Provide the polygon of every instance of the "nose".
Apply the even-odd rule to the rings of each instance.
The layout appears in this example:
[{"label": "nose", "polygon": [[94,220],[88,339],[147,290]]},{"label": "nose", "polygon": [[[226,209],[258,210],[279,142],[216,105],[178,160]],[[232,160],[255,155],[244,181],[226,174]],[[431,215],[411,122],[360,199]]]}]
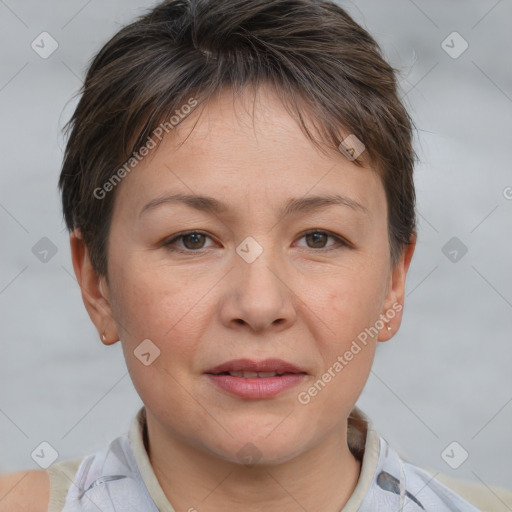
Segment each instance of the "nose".
[{"label": "nose", "polygon": [[292,290],[289,273],[285,273],[273,255],[268,252],[264,251],[253,263],[248,263],[236,255],[234,262],[235,268],[231,271],[225,291],[221,311],[222,322],[229,328],[246,326],[255,332],[260,332],[270,328],[280,331],[292,325],[296,319],[295,296]]}]

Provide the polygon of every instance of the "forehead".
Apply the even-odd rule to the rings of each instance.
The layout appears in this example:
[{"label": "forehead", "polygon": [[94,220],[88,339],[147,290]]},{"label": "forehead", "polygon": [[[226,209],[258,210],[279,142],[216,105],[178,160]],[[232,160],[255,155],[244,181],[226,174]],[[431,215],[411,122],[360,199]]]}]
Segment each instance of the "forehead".
[{"label": "forehead", "polygon": [[222,202],[241,208],[257,210],[272,205],[280,208],[285,199],[310,195],[341,194],[363,205],[371,215],[381,215],[385,209],[385,195],[380,178],[375,171],[367,167],[359,167],[336,151],[329,154],[322,153],[306,136],[295,119],[290,115],[272,89],[261,86],[255,94],[247,93],[235,98],[230,90],[223,91],[183,119],[162,141],[158,147],[150,152],[123,180],[116,193],[123,198],[115,203],[130,204],[130,211],[139,213],[148,202],[167,193],[196,194],[222,198]]}]

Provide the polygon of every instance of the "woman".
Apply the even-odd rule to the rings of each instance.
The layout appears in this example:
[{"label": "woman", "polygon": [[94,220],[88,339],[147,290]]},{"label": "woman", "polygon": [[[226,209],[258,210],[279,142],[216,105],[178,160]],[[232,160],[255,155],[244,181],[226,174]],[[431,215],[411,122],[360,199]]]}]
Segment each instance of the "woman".
[{"label": "woman", "polygon": [[340,7],[328,1],[296,0],[168,0],[115,35],[100,51],[90,66],[79,103],[69,125],[70,133],[59,183],[75,271],[85,305],[104,345],[121,342],[132,381],[144,404],[128,432],[88,457],[51,465],[46,474],[31,475],[31,499],[16,497],[15,507],[51,511],[221,511],[237,508],[246,511],[421,511],[478,510],[426,472],[399,457],[355,405],[368,378],[377,344],[393,337],[401,324],[406,276],[415,247],[416,232],[412,122],[398,96],[394,69],[383,60],[375,40]]}]

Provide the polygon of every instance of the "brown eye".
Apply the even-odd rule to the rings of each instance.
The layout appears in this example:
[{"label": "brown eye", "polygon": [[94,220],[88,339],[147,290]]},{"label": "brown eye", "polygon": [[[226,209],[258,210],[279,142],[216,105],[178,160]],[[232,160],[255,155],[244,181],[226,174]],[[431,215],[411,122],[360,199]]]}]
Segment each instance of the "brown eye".
[{"label": "brown eye", "polygon": [[186,253],[198,252],[203,249],[207,249],[209,246],[205,245],[206,241],[212,238],[204,233],[197,231],[193,231],[189,232],[184,232],[176,236],[172,239],[162,245],[168,250]]},{"label": "brown eye", "polygon": [[201,233],[191,233],[186,235],[182,235],[183,244],[186,248],[191,250],[203,248],[205,241],[205,236]]},{"label": "brown eye", "polygon": [[[306,243],[306,247],[310,249],[314,249],[327,251],[335,249],[340,249],[352,247],[350,243],[345,240],[344,238],[333,233],[317,229],[312,229],[312,230],[305,232],[299,240],[305,239]],[[329,239],[331,239],[331,243],[329,243]],[[303,247],[305,245],[298,244]]]},{"label": "brown eye", "polygon": [[314,248],[324,248],[326,244],[329,237],[326,233],[320,232],[313,232],[305,235],[309,247]]}]

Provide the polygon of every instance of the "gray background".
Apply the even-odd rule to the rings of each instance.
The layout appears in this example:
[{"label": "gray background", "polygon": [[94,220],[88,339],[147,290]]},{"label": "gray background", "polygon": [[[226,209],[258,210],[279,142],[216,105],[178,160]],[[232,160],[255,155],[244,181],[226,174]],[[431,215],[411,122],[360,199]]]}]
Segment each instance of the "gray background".
[{"label": "gray background", "polygon": [[[419,129],[418,150],[421,160],[416,172],[419,217],[419,240],[408,278],[404,323],[396,336],[388,343],[379,345],[375,365],[359,403],[385,438],[407,458],[434,471],[512,489],[512,285],[512,201],[510,151],[512,120],[512,71],[510,66],[512,3],[508,0],[422,0],[339,2],[379,41],[389,62],[400,69],[404,97]],[[43,440],[52,444],[61,459],[85,455],[127,429],[141,402],[127,374],[120,343],[108,348],[102,345],[82,303],[74,275],[56,187],[64,142],[60,130],[69,117],[89,59],[115,31],[154,2],[109,0],[71,1],[0,0],[2,65],[0,74],[1,146],[0,225],[2,240],[0,279],[1,342],[0,375],[0,472],[38,467],[30,455]],[[60,46],[48,59],[42,59],[31,47],[31,43],[42,31],[50,32]],[[454,440],[469,453],[469,457],[456,471],[450,468],[440,454]],[[455,30],[470,44],[459,58],[449,56],[440,44]],[[46,263],[38,260],[31,249],[42,237],[48,237],[58,250]],[[469,250],[454,263],[443,252],[443,247],[454,236]],[[459,51],[461,41],[447,39],[453,51]],[[461,448],[454,449],[452,460],[461,456]]]}]

